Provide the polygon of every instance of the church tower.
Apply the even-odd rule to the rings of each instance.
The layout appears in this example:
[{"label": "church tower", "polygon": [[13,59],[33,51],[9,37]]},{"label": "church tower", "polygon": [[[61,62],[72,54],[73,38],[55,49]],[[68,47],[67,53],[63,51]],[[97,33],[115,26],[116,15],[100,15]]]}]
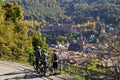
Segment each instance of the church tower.
[{"label": "church tower", "polygon": [[82,34],[81,34],[79,38],[78,37],[78,42],[77,42],[79,46],[79,51],[82,52],[83,50],[84,42]]}]

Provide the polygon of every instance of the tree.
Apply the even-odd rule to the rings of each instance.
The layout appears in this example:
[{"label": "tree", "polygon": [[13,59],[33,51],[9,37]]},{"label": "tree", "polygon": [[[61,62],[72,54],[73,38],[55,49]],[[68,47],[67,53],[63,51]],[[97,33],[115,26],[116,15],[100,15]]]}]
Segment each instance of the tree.
[{"label": "tree", "polygon": [[23,17],[22,12],[22,8],[16,4],[8,3],[5,4],[0,5],[0,20],[1,18],[0,23],[0,56],[2,52],[3,56],[2,54],[2,59],[8,60],[17,61],[27,62],[31,59],[30,58],[31,53],[33,56],[33,49],[38,45],[42,46],[41,47],[41,49],[46,49],[48,52],[49,53],[48,47],[46,43],[46,40],[39,31],[40,30],[36,31],[35,27],[36,29],[36,24],[37,26],[40,24],[34,21],[30,21],[34,23],[32,25],[33,30],[33,34],[29,35],[28,30],[29,32],[29,26],[32,26],[28,24],[31,22],[27,21],[23,21],[22,18]]},{"label": "tree", "polygon": [[32,39],[32,43],[34,47],[34,49],[38,46],[42,47],[41,48],[41,50],[44,49],[48,49],[48,47],[46,43],[46,39],[41,36],[43,35],[39,32],[34,32]]},{"label": "tree", "polygon": [[[19,15],[20,13],[21,15],[22,18],[22,12],[19,12],[19,11],[22,11],[21,8],[18,8],[18,5],[17,4],[5,3],[7,4],[0,5],[0,20],[1,18],[0,24],[1,22],[0,27],[0,52],[3,53],[3,58],[7,59],[8,60],[18,61],[25,60],[23,61],[28,61],[29,55],[29,54],[33,52],[32,44],[31,39],[28,35],[28,29],[24,22],[23,22],[21,18],[19,18],[17,17],[21,17]],[[14,16],[12,15],[8,15],[8,18],[7,15],[7,14],[11,13],[9,14],[12,14],[12,12],[10,13],[9,10],[12,10],[14,12],[15,12],[16,15],[19,14],[17,15],[19,16]],[[13,10],[16,10],[16,9],[20,9],[18,11],[17,13],[17,10],[16,12]],[[5,18],[4,16],[5,14]]]},{"label": "tree", "polygon": [[14,4],[12,3],[6,3],[3,7],[3,8],[5,11],[5,21],[13,21],[15,24],[18,20],[19,21],[23,20],[22,9],[22,8],[15,3]]}]

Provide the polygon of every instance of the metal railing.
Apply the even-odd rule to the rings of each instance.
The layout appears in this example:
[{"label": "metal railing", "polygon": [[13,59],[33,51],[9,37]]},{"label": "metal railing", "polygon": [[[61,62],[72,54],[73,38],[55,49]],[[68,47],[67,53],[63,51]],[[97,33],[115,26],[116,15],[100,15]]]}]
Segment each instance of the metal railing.
[{"label": "metal railing", "polygon": [[[80,66],[75,66],[70,64],[66,61],[61,61],[59,62],[59,66],[60,74],[63,70],[64,71],[69,74],[72,75],[77,75],[85,78],[85,80],[94,80],[92,79],[96,80],[114,80],[113,77],[113,76],[106,74],[105,73],[93,70],[91,70],[87,69],[87,66],[82,67]],[[109,78],[110,79],[108,79],[108,78]],[[117,79],[116,78],[116,80],[117,80]]]}]

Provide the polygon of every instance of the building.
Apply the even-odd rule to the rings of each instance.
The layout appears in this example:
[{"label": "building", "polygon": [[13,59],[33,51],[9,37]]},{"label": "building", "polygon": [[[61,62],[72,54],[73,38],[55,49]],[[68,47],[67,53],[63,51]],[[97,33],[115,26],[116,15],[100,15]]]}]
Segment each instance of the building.
[{"label": "building", "polygon": [[43,33],[56,34],[66,33],[70,33],[73,32],[73,24],[47,24],[46,26],[42,31]]},{"label": "building", "polygon": [[74,42],[70,43],[69,47],[68,48],[69,51],[77,51],[82,52],[83,51],[84,41],[82,37],[80,37],[77,42]]}]

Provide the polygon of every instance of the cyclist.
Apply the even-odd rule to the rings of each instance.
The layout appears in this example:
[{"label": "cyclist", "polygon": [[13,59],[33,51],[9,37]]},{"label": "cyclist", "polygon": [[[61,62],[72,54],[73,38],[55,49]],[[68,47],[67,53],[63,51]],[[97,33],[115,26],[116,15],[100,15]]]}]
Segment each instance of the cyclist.
[{"label": "cyclist", "polygon": [[37,46],[35,52],[36,64],[36,70],[38,74],[38,72],[39,62],[41,54],[40,50],[40,46]]},{"label": "cyclist", "polygon": [[56,50],[53,50],[52,60],[53,64],[53,74],[55,74],[56,75],[58,71],[58,61],[59,57]]},{"label": "cyclist", "polygon": [[43,49],[41,53],[41,62],[42,68],[41,75],[46,76],[47,63],[47,56],[48,56],[45,49]]}]

